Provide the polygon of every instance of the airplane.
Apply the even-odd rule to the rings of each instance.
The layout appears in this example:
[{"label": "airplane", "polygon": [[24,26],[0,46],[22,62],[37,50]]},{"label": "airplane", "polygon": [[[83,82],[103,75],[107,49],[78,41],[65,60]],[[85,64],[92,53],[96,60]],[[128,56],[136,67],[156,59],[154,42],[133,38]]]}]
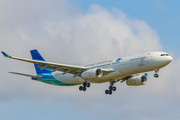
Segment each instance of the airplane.
[{"label": "airplane", "polygon": [[[169,64],[172,60],[173,58],[166,53],[164,52],[150,52],[142,54],[127,57],[123,57],[115,59],[98,62],[81,66],[63,64],[48,62],[47,63],[44,59],[36,49],[30,51],[32,58],[33,59],[27,59],[18,57],[10,56],[4,52],[2,50],[2,54],[6,57],[9,58],[26,62],[33,63],[36,71],[37,75],[31,75],[22,73],[12,72],[9,73],[31,77],[31,79],[49,84],[61,86],[69,86],[80,85],[79,88],[80,91],[86,91],[86,89],[90,87],[91,83],[100,83],[109,82],[110,84],[109,89],[105,89],[105,94],[107,94],[111,95],[113,91],[116,91],[116,87],[113,85],[118,82],[122,83],[126,81],[127,86],[136,86],[145,85],[147,81],[148,74],[145,72],[154,71],[155,71],[154,77],[156,78],[160,77],[158,73],[160,68],[162,68]],[[141,73],[146,73],[144,74],[139,74]]]}]

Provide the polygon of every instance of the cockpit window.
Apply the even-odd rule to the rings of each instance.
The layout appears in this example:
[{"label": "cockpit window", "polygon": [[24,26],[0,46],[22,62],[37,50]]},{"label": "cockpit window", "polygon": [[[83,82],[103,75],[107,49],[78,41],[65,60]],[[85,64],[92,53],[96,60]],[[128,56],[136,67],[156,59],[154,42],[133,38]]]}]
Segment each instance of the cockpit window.
[{"label": "cockpit window", "polygon": [[168,56],[168,54],[161,54],[161,56]]}]

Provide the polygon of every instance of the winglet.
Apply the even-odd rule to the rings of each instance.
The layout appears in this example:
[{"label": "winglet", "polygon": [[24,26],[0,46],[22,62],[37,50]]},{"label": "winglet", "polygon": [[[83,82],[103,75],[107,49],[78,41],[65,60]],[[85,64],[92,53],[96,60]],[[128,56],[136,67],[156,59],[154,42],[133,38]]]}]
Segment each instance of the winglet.
[{"label": "winglet", "polygon": [[0,52],[6,57],[11,57],[9,55],[2,51]]}]

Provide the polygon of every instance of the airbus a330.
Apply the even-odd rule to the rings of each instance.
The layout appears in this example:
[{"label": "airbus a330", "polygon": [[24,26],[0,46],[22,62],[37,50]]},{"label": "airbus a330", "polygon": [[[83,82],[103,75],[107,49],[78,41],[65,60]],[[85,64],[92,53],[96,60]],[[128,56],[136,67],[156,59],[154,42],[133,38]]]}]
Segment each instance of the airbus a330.
[{"label": "airbus a330", "polygon": [[[158,73],[159,69],[164,67],[169,64],[172,60],[172,57],[167,54],[168,53],[162,52],[150,52],[138,55],[131,56],[127,57],[113,59],[86,65],[83,66],[79,66],[63,64],[48,62],[46,62],[36,49],[29,52],[31,52],[32,60],[30,59],[26,59],[18,57],[10,56],[4,52],[2,50],[2,53],[5,57],[22,61],[32,63],[34,64],[37,75],[32,75],[21,73],[14,72],[10,72],[10,73],[15,74],[31,77],[32,80],[34,80],[50,84],[61,86],[69,86],[80,85],[79,88],[80,91],[86,91],[86,89],[90,87],[91,83],[100,83],[109,82],[110,84],[109,89],[105,90],[105,94],[107,94],[111,95],[113,91],[116,91],[116,87],[114,85],[115,83],[120,82],[124,82],[126,81],[127,86],[136,86],[145,85],[147,81],[147,76],[148,76],[146,72],[153,71],[155,71],[154,77],[157,78],[159,77]],[[144,74],[138,74],[140,73],[146,73]]]}]

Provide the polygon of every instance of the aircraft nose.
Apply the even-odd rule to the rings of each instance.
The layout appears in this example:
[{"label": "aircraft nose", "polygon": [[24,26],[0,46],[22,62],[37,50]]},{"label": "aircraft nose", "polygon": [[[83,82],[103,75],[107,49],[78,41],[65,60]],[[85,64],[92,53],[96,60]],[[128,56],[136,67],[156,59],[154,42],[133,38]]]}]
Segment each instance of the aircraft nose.
[{"label": "aircraft nose", "polygon": [[169,63],[174,59],[170,56],[167,56],[166,62],[167,61]]}]

